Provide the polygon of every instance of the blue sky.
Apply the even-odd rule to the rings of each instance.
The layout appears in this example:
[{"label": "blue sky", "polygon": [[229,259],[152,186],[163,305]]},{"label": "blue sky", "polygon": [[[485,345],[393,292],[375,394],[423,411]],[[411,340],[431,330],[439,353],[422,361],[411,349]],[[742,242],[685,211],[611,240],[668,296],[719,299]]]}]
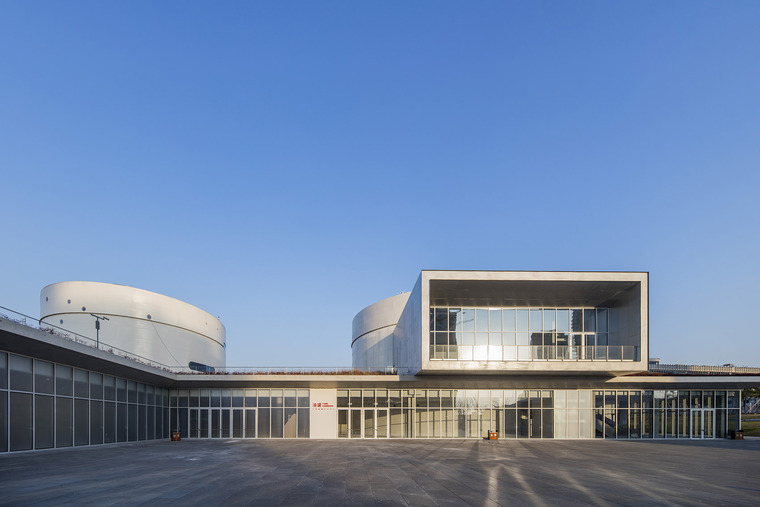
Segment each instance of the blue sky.
[{"label": "blue sky", "polygon": [[412,288],[420,269],[637,270],[650,272],[651,355],[667,362],[760,366],[757,328],[760,244],[760,35],[758,2],[32,2],[0,2],[0,212],[5,221],[0,250],[0,304],[37,317],[39,290],[50,282],[88,280],[126,284],[176,297],[220,316],[227,328],[228,365],[349,366],[351,318],[367,304]]}]

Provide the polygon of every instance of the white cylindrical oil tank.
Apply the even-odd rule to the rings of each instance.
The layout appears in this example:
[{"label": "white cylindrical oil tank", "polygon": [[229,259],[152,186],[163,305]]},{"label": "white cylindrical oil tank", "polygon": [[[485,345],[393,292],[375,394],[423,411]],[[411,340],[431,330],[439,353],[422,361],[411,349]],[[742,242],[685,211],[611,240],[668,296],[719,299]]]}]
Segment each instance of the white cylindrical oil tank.
[{"label": "white cylindrical oil tank", "polygon": [[99,333],[100,348],[119,354],[123,352],[145,358],[171,368],[188,368],[191,362],[214,367],[224,367],[226,363],[225,345],[226,333],[224,325],[209,313],[182,301],[156,293],[123,285],[95,282],[72,281],[52,284],[43,288],[40,297],[40,326],[53,325],[96,340],[96,316],[101,317]]},{"label": "white cylindrical oil tank", "polygon": [[352,367],[361,368],[379,369],[396,366],[394,359],[394,338],[393,334],[401,314],[411,294],[407,292],[381,300],[361,310],[354,318],[352,324]]}]

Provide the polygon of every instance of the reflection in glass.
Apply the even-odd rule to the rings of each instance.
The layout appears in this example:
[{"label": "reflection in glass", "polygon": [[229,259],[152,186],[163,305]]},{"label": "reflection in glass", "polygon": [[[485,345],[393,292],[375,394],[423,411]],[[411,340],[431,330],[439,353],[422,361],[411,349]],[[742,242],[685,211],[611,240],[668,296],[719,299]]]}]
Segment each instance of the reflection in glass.
[{"label": "reflection in glass", "polygon": [[503,329],[505,332],[516,331],[515,324],[516,324],[515,317],[515,309],[511,308],[506,308],[502,310],[503,325]]},{"label": "reflection in glass", "polygon": [[543,323],[542,318],[543,312],[539,309],[530,309],[530,332],[539,332],[543,331]]},{"label": "reflection in glass", "polygon": [[476,331],[481,332],[488,332],[488,325],[489,317],[488,315],[489,313],[487,309],[476,309]]},{"label": "reflection in glass", "polygon": [[516,309],[517,323],[517,332],[525,332],[529,331],[529,327],[528,310],[526,309]]},{"label": "reflection in glass", "polygon": [[502,328],[502,321],[501,323],[502,311],[499,309],[489,309],[490,328],[490,332],[501,332]]},{"label": "reflection in glass", "polygon": [[583,332],[583,311],[580,309],[571,309],[570,312],[570,319],[571,331],[576,332]]},{"label": "reflection in glass", "polygon": [[569,310],[563,309],[558,309],[557,312],[557,331],[566,333],[570,331],[569,324]]},{"label": "reflection in glass", "polygon": [[544,323],[543,326],[543,331],[552,331],[556,330],[556,310],[552,309],[545,309],[543,312]]}]

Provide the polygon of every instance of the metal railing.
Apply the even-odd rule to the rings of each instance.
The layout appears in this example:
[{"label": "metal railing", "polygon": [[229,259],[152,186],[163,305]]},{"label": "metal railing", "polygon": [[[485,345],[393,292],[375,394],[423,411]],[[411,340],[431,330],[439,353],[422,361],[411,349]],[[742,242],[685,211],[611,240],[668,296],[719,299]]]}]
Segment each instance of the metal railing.
[{"label": "metal railing", "polygon": [[671,373],[676,375],[699,374],[709,375],[714,374],[760,374],[760,367],[715,366],[700,365],[669,364],[649,363],[649,372],[666,373]]},{"label": "metal railing", "polygon": [[[639,346],[573,346],[537,345],[498,346],[495,358],[489,350],[494,347],[484,346],[431,345],[430,359],[443,359],[485,361],[622,361],[639,361]],[[502,349],[499,355],[498,349]]]},{"label": "metal railing", "polygon": [[5,320],[23,325],[29,328],[36,329],[50,334],[56,337],[64,339],[103,351],[114,355],[132,360],[142,364],[163,370],[169,372],[174,372],[175,368],[109,344],[101,340],[96,339],[47,322],[43,323],[38,319],[6,307],[0,306],[0,310],[4,311],[16,316],[15,318],[5,313],[0,312],[0,319]]},{"label": "metal railing", "polygon": [[408,369],[403,368],[391,367],[376,368],[374,367],[367,368],[351,367],[280,367],[276,366],[268,367],[246,366],[229,366],[227,367],[215,367],[213,372],[209,371],[198,371],[187,368],[176,368],[172,370],[176,373],[199,375],[402,375],[408,373]]}]

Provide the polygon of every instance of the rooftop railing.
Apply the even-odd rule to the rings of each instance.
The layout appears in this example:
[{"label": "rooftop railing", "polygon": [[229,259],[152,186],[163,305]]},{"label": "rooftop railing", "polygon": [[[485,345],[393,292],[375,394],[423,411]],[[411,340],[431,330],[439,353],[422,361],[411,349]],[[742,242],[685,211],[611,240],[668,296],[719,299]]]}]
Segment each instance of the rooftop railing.
[{"label": "rooftop railing", "polygon": [[431,345],[431,359],[442,360],[479,361],[501,361],[505,362],[518,361],[639,361],[639,346],[573,346],[539,345],[497,346],[468,346],[446,345]]},{"label": "rooftop railing", "polygon": [[33,317],[2,306],[0,306],[0,319],[17,323],[33,329],[37,329],[63,339],[90,347],[149,366],[173,373],[174,369],[170,366],[136,354],[96,339],[50,323],[41,323],[41,321]]},{"label": "rooftop railing", "polygon": [[215,367],[213,371],[199,371],[188,368],[176,368],[172,371],[176,373],[198,375],[402,375],[408,373],[407,369],[394,367],[374,367],[368,368],[346,367],[279,367],[231,366],[229,367]]},{"label": "rooftop railing", "polygon": [[649,363],[649,371],[659,373],[669,373],[677,375],[700,374],[706,375],[745,374],[760,374],[760,367],[715,366],[703,365],[694,365]]}]

